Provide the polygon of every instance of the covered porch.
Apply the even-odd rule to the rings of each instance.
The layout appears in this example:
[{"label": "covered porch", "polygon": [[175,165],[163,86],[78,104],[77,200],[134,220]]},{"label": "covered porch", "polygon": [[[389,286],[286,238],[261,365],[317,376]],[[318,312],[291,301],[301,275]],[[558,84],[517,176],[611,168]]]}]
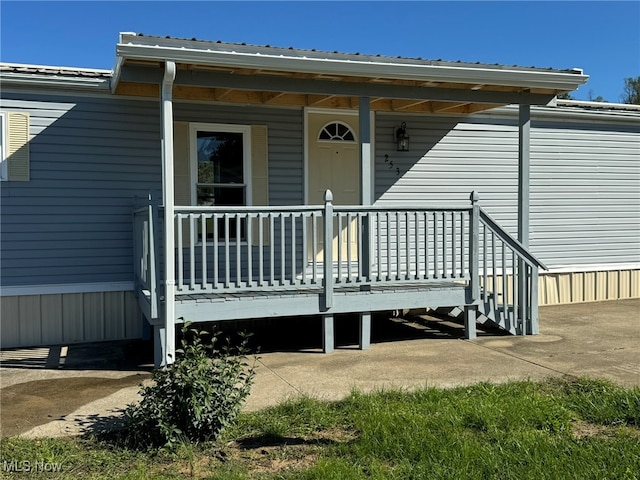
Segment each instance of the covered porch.
[{"label": "covered porch", "polygon": [[[280,207],[175,207],[173,222],[175,234],[173,292],[174,323],[317,315],[323,318],[323,351],[329,354],[334,348],[334,314],[358,313],[360,317],[360,349],[370,348],[371,312],[399,309],[453,307],[463,308],[466,339],[476,338],[476,321],[489,322],[514,334],[538,334],[538,269],[545,266],[498,225],[480,206],[476,192],[471,194],[469,208],[419,207],[411,209],[368,206],[333,206],[331,192],[327,190],[324,205]],[[161,362],[160,354],[166,352],[167,324],[163,317],[166,306],[163,285],[164,270],[158,252],[168,248],[161,240],[162,207],[151,204],[134,211],[135,267],[135,289],[144,315],[153,324],[158,347],[156,362]]]},{"label": "covered porch", "polygon": [[[432,306],[463,306],[468,337],[473,339],[476,315],[482,315],[513,333],[537,333],[537,269],[543,264],[528,252],[530,105],[546,104],[559,93],[573,90],[587,79],[580,71],[548,70],[303,51],[123,34],[117,48],[118,62],[112,87],[116,94],[161,97],[163,202],[136,209],[134,226],[136,288],[143,311],[157,333],[158,365],[173,362],[175,322],[318,314],[323,315],[325,351],[331,351],[333,314],[345,312],[361,312],[361,348],[367,348],[371,311]],[[221,104],[254,105],[292,108],[326,108],[357,111],[358,205],[333,204],[331,192],[326,193],[323,204],[311,204],[306,182],[304,203],[293,205],[196,206],[176,204],[174,192],[174,105],[175,101],[206,102],[214,109]],[[466,115],[507,104],[519,104],[518,195],[518,235],[513,239],[479,206],[477,194],[472,194],[467,208],[425,204],[412,208],[375,205],[375,143],[372,122],[377,112]]]}]

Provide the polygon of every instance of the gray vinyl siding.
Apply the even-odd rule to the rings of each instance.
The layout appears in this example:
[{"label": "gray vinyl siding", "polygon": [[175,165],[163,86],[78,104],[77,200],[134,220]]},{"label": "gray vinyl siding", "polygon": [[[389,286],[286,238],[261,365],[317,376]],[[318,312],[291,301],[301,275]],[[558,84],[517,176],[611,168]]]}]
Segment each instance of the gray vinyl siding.
[{"label": "gray vinyl siding", "polygon": [[[550,267],[640,262],[640,128],[637,123],[585,120],[575,118],[549,119],[554,113],[533,111],[531,137],[531,186],[530,245],[532,252]],[[469,193],[476,189],[480,194],[480,204],[514,237],[517,232],[518,131],[516,112],[512,115],[460,117],[415,116],[380,114],[376,117],[375,196],[377,204],[469,205]],[[411,140],[411,152],[396,152],[392,130],[405,120]]]},{"label": "gray vinyl siding", "polygon": [[1,196],[2,205],[1,226],[2,232],[1,271],[3,286],[121,282],[132,281],[131,213],[135,195],[142,197],[160,188],[161,180],[158,104],[153,102],[107,97],[3,92],[0,108],[11,111],[25,111],[30,113],[30,182],[3,182]]},{"label": "gray vinyl siding", "polygon": [[269,205],[299,205],[304,203],[303,155],[303,109],[284,109],[265,107],[243,107],[239,106],[189,103],[176,103],[174,105],[174,117],[176,121],[249,125],[266,125],[268,133],[268,164],[269,186]]},{"label": "gray vinyl siding", "polygon": [[[157,196],[162,191],[158,102],[109,97],[65,96],[5,93],[0,106],[3,110],[28,111],[30,115],[31,182],[3,182],[1,195],[2,207],[1,226],[2,230],[1,271],[3,286],[121,282],[132,281],[132,209],[135,196],[145,198],[151,191]],[[303,200],[302,110],[202,105],[191,103],[175,104],[175,119],[184,121],[267,125],[269,133],[269,200],[272,205],[301,204]]]},{"label": "gray vinyl siding", "polygon": [[531,214],[532,249],[553,266],[640,262],[640,126],[635,133],[613,130],[608,125],[581,125],[574,123],[553,123],[540,124],[532,133]]}]

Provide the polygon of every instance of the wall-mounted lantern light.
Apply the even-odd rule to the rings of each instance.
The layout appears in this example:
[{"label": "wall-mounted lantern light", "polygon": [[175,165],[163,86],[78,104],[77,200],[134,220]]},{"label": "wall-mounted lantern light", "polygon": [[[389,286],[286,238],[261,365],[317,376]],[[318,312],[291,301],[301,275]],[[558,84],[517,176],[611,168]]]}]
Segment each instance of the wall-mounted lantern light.
[{"label": "wall-mounted lantern light", "polygon": [[401,126],[395,130],[395,139],[397,142],[397,151],[409,151],[409,140],[410,138],[406,131],[406,122],[402,122]]}]

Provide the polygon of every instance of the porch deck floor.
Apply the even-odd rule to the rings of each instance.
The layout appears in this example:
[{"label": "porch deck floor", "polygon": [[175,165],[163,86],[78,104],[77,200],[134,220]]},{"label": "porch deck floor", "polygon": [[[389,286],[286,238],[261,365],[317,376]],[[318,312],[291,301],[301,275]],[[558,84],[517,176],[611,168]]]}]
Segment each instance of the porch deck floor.
[{"label": "porch deck floor", "polygon": [[268,290],[222,291],[213,293],[177,292],[175,302],[177,317],[190,321],[211,321],[277,317],[281,316],[368,312],[411,308],[465,305],[467,300],[467,283],[450,281],[427,283],[396,282],[377,285],[366,285],[354,283],[335,284],[333,292],[333,300],[331,308],[325,308],[324,289],[320,286],[314,287],[300,286],[295,289],[285,287]]}]

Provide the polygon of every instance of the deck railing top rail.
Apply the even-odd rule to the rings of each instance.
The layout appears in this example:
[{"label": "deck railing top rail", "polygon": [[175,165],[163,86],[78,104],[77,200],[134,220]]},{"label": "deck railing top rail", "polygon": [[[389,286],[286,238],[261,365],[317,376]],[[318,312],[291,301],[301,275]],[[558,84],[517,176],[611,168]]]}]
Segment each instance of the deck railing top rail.
[{"label": "deck railing top rail", "polygon": [[[297,205],[293,206],[174,206],[175,213],[180,213],[184,214],[193,213],[237,213],[304,212],[324,210],[325,205]],[[409,207],[400,205],[366,206],[358,205],[333,205],[333,212],[444,212],[467,212],[471,210],[471,207],[429,206],[413,206]]]}]

